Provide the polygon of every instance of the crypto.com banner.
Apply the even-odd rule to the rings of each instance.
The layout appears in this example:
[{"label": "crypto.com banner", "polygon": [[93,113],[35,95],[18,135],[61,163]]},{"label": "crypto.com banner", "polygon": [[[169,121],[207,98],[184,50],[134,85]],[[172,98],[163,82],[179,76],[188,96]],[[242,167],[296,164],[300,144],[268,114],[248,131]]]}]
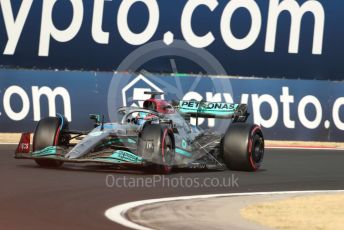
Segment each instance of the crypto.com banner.
[{"label": "crypto.com banner", "polygon": [[[118,71],[126,70],[137,71],[135,67],[125,65],[128,56],[143,57],[139,60],[147,71],[159,73],[174,72],[177,68],[180,73],[200,73],[215,75],[249,76],[281,78],[322,79],[338,80],[344,76],[344,67],[342,60],[344,49],[344,0],[187,0],[0,0],[0,65],[11,68],[28,68],[69,70]],[[195,56],[200,52],[204,52],[224,68],[218,69],[206,69]],[[176,52],[177,48],[186,52]]]},{"label": "crypto.com banner", "polygon": [[[0,132],[12,132],[33,131],[36,124],[41,118],[58,113],[64,114],[71,123],[71,129],[88,130],[92,128],[92,123],[88,118],[88,114],[95,113],[104,114],[107,121],[117,121],[117,109],[122,106],[140,106],[147,97],[143,92],[148,91],[165,91],[164,99],[169,101],[174,100],[204,100],[216,102],[234,102],[249,103],[250,121],[262,125],[266,139],[292,140],[335,141],[343,141],[344,121],[344,83],[327,81],[255,79],[228,78],[212,76],[170,75],[154,75],[146,71],[136,74],[124,74],[104,72],[49,71],[0,70]],[[228,126],[227,120],[200,119],[199,122],[203,128],[212,128],[223,132]]]}]

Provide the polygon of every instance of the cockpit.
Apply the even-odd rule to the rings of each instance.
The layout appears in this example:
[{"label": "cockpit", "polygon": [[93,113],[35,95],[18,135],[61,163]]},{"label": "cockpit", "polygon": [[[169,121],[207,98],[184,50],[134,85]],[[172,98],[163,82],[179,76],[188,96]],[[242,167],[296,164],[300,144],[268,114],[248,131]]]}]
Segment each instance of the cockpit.
[{"label": "cockpit", "polygon": [[141,108],[120,108],[118,111],[117,116],[119,121],[123,124],[143,125],[146,121],[151,120],[155,120],[159,119],[158,113],[151,110],[149,110]]},{"label": "cockpit", "polygon": [[158,95],[162,95],[164,93],[162,92],[145,92],[145,94],[148,94],[152,96],[144,102],[142,108],[123,108],[119,109],[117,118],[120,118],[121,123],[124,124],[129,124],[142,125],[148,120],[154,120],[159,118],[159,114],[173,114],[176,112],[173,106],[164,100],[154,98]]}]

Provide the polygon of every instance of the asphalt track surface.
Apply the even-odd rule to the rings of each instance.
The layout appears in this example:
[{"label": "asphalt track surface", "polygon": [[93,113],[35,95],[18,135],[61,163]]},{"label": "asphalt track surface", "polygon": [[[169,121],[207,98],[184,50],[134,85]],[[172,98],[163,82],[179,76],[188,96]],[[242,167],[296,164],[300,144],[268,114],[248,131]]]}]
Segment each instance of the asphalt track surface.
[{"label": "asphalt track surface", "polygon": [[154,175],[128,171],[115,171],[99,166],[67,164],[60,169],[48,169],[40,168],[33,162],[29,160],[14,160],[13,155],[14,146],[0,145],[0,229],[17,229],[47,229],[51,230],[72,229],[76,230],[99,229],[126,229],[107,219],[103,214],[107,209],[119,204],[132,201],[147,199],[179,196],[224,193],[297,190],[325,190],[344,189],[344,151],[318,150],[280,150],[274,149],[266,150],[265,160],[262,169],[254,173],[225,171],[221,172],[196,172],[188,171],[176,172],[165,177],[169,179],[181,177],[202,180],[206,178],[216,178],[220,180],[234,176],[237,180],[239,187],[180,187],[169,186],[158,183],[151,187],[126,188],[106,185],[107,176],[130,179],[146,178],[153,178]]}]

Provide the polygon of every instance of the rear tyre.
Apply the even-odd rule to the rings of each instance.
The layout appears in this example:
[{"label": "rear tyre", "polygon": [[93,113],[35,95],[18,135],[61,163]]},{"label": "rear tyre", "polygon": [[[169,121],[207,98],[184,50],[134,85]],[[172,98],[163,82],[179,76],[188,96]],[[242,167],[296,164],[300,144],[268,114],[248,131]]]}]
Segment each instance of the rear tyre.
[{"label": "rear tyre", "polygon": [[261,129],[258,125],[254,125],[243,123],[232,123],[228,129],[224,137],[222,147],[223,159],[227,167],[232,170],[243,171],[255,171],[259,169],[263,160],[264,154],[264,138]]},{"label": "rear tyre", "polygon": [[[38,151],[50,146],[58,146],[61,139],[60,137],[61,129],[61,119],[53,117],[49,117],[43,119],[39,121],[38,125],[36,127],[33,140],[33,151]],[[35,159],[35,161],[38,165],[42,167],[55,168],[59,167],[63,165],[63,162],[61,161],[50,159]],[[66,120],[63,125],[62,129],[66,128],[68,124],[67,124]]]},{"label": "rear tyre", "polygon": [[141,154],[144,160],[150,164],[152,170],[156,173],[163,174],[167,174],[171,172],[173,166],[175,154],[175,148],[174,137],[172,131],[166,127],[161,126],[157,124],[145,124],[141,133],[139,137],[138,146],[138,154]]}]

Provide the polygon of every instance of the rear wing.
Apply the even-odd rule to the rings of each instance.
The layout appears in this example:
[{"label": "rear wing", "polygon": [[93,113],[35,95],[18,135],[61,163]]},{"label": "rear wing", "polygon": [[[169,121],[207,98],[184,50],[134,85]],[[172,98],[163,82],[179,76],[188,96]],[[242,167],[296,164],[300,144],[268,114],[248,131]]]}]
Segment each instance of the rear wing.
[{"label": "rear wing", "polygon": [[193,100],[191,101],[180,101],[178,108],[180,113],[186,115],[193,117],[211,118],[228,119],[233,119],[233,121],[244,122],[246,121],[249,115],[247,111],[247,104],[238,104],[218,102],[213,102],[197,101]]}]

